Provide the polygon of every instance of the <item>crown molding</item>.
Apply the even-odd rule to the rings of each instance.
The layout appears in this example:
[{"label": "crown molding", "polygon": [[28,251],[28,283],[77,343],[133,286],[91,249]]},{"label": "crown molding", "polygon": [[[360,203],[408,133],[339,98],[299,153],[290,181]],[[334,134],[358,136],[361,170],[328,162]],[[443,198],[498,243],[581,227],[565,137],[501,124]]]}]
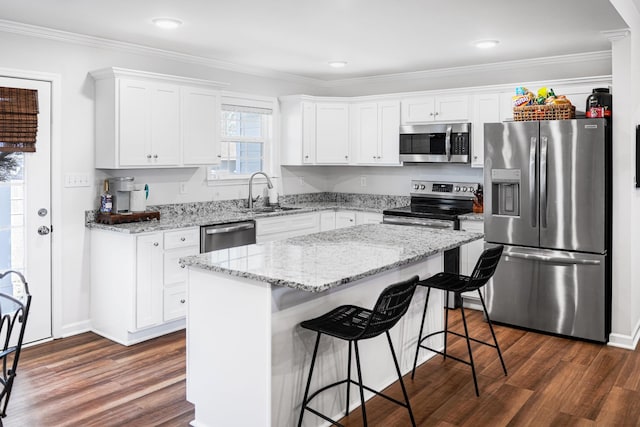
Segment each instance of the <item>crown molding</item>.
[{"label": "crown molding", "polygon": [[325,81],[262,68],[238,64],[225,61],[160,49],[98,37],[85,35],[38,26],[0,19],[0,31],[22,35],[92,47],[110,49],[135,54],[152,56],[229,71],[292,82],[321,86]]},{"label": "crown molding", "polygon": [[434,79],[472,73],[493,72],[508,70],[512,70],[515,68],[525,68],[533,66],[553,66],[579,62],[588,62],[602,60],[611,60],[612,57],[611,50],[584,53],[554,56],[509,61],[475,65],[445,68],[412,72],[400,73],[326,81],[321,82],[323,87],[330,88],[340,87],[358,84],[375,83],[383,83],[421,79]]}]

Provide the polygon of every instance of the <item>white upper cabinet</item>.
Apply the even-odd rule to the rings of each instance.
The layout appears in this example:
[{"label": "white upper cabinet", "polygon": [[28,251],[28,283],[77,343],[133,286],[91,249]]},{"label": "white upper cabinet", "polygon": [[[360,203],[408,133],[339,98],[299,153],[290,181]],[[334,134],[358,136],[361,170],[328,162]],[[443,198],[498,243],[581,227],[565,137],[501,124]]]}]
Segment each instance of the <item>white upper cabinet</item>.
[{"label": "white upper cabinet", "polygon": [[172,167],[217,163],[219,150],[220,95],[213,89],[220,87],[221,83],[115,68],[110,68],[90,73],[95,78],[96,154],[96,167],[108,169],[129,168]]},{"label": "white upper cabinet", "polygon": [[216,91],[198,88],[184,87],[181,92],[182,98],[182,139],[183,165],[206,165],[219,163],[221,156],[218,138],[220,134],[220,93]]},{"label": "white upper cabinet", "polygon": [[316,164],[345,164],[349,163],[349,106],[347,103],[328,103],[320,102],[316,104]]},{"label": "white upper cabinet", "polygon": [[179,87],[148,82],[122,79],[118,82],[119,106],[118,121],[120,125],[118,131],[119,143],[119,162],[121,166],[176,166],[179,162],[179,152],[178,148],[180,120],[179,105]]},{"label": "white upper cabinet", "polygon": [[282,165],[312,165],[316,163],[316,105],[314,101],[310,100],[303,100],[303,98],[298,96],[292,97],[280,97],[281,126],[281,148],[280,153]]},{"label": "white upper cabinet", "polygon": [[402,123],[407,125],[440,121],[452,122],[453,121],[464,121],[469,119],[469,96],[465,95],[455,95],[447,96],[444,95],[440,96],[427,96],[423,97],[409,98],[402,100]]},{"label": "white upper cabinet", "polygon": [[352,128],[354,144],[356,149],[356,164],[376,164],[399,165],[399,137],[400,115],[400,101],[388,101],[374,103],[360,103],[352,105]]},{"label": "white upper cabinet", "polygon": [[487,94],[478,94],[474,96],[472,121],[473,125],[473,129],[471,135],[471,167],[484,167],[484,123],[501,122],[500,95],[496,93],[489,93]]}]

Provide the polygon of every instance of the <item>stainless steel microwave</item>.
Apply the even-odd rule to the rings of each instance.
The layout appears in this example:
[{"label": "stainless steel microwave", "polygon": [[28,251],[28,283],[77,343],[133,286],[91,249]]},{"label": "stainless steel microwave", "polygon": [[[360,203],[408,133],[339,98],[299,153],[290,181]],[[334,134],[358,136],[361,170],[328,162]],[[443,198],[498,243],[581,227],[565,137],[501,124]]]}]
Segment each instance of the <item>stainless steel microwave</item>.
[{"label": "stainless steel microwave", "polygon": [[400,126],[400,161],[416,163],[470,163],[470,137],[471,123],[457,123],[455,124],[433,124],[406,126]]}]

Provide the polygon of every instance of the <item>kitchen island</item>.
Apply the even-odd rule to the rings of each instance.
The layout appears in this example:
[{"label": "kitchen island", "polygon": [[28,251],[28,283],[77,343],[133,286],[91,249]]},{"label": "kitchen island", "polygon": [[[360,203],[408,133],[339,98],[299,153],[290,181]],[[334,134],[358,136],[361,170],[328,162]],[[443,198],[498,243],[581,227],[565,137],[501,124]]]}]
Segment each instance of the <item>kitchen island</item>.
[{"label": "kitchen island", "polygon": [[[423,279],[443,270],[443,251],[482,238],[480,233],[380,224],[353,227],[260,244],[222,250],[184,258],[180,261],[188,267],[187,350],[187,399],[195,405],[194,426],[240,425],[255,426],[295,426],[308,372],[315,334],[298,326],[301,321],[320,315],[341,304],[352,304],[372,308],[380,292],[389,285],[417,274]],[[419,288],[406,315],[390,332],[403,374],[411,370],[425,297],[424,290]],[[364,383],[373,388],[382,389],[397,380],[386,340],[382,337],[361,342]],[[347,343],[324,337],[321,342],[311,389],[346,377]],[[344,412],[346,386],[317,396],[313,403],[318,410],[339,419]],[[427,318],[427,330],[443,329],[443,297],[441,293],[432,293]],[[306,426],[321,425],[320,419],[310,415],[304,419]],[[430,345],[437,348],[442,346],[442,336],[434,338]],[[353,407],[360,405],[355,391],[349,404]],[[420,363],[433,356],[422,351]]]}]

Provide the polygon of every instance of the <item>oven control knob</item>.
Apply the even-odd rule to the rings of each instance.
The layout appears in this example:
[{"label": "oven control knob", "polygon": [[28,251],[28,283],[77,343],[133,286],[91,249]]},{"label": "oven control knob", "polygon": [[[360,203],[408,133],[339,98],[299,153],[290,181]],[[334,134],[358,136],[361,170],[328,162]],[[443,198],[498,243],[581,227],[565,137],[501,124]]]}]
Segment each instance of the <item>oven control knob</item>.
[{"label": "oven control knob", "polygon": [[424,190],[426,188],[424,184],[422,185],[420,185],[420,190]]},{"label": "oven control knob", "polygon": [[456,192],[459,192],[461,188],[458,186],[456,186],[455,189]]},{"label": "oven control knob", "polygon": [[419,189],[419,185],[418,184],[414,184],[413,187],[414,190],[418,190]]},{"label": "oven control knob", "polygon": [[465,192],[467,191],[467,187],[462,187],[462,191]]}]

